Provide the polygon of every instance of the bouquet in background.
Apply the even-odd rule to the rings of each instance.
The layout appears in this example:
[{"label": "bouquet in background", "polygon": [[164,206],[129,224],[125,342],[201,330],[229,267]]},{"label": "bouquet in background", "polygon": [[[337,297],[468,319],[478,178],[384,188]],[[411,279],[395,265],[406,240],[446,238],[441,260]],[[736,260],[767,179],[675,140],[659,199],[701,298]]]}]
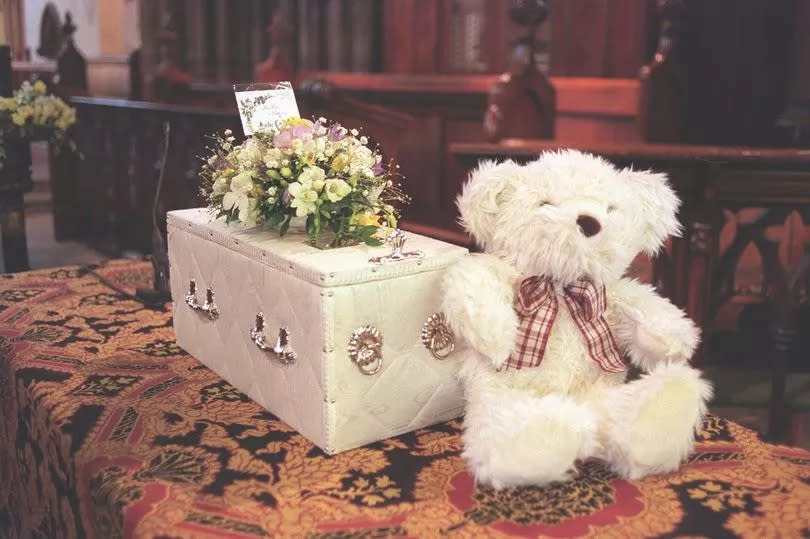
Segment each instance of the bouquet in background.
[{"label": "bouquet in background", "polygon": [[76,121],[76,111],[60,98],[47,93],[46,85],[39,80],[32,84],[26,81],[11,97],[0,97],[0,161],[5,157],[6,141],[14,140],[29,141],[43,140],[52,144],[57,151],[65,147],[75,150],[75,146],[68,136],[68,130]]},{"label": "bouquet in background", "polygon": [[254,134],[242,144],[235,144],[235,139],[229,130],[222,136],[216,136],[202,167],[202,194],[218,217],[224,216],[228,222],[237,221],[245,226],[263,225],[284,234],[296,223],[306,230],[312,244],[321,247],[336,247],[360,243],[380,246],[382,234],[396,227],[398,215],[395,205],[409,201],[397,182],[396,166],[384,164],[380,152],[370,147],[367,137],[321,118],[315,121],[293,117],[272,130]]}]

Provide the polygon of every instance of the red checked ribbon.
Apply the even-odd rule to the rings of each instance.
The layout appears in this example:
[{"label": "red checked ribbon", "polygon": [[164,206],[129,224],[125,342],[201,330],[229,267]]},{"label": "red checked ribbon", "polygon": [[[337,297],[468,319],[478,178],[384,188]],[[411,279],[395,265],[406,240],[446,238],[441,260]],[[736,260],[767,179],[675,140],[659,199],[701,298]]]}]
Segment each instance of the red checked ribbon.
[{"label": "red checked ribbon", "polygon": [[[542,361],[551,331],[559,309],[559,302],[550,279],[539,276],[532,276],[519,283],[515,301],[515,309],[520,319],[516,353],[511,356],[506,364],[506,369],[518,369],[538,366]],[[597,286],[587,281],[579,281],[564,289],[564,299],[572,318],[578,327],[588,347],[590,357],[606,372],[623,372],[628,368],[604,316],[607,305],[605,285]]]}]

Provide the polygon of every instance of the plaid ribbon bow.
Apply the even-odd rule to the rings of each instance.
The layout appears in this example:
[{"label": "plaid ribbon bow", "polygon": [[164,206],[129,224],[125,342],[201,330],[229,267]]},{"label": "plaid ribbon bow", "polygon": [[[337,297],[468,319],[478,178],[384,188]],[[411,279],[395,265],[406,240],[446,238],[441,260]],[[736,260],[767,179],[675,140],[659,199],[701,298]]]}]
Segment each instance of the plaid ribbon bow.
[{"label": "plaid ribbon bow", "polygon": [[[510,357],[506,364],[506,368],[536,367],[541,363],[551,331],[559,309],[559,302],[550,279],[539,276],[532,276],[519,283],[515,301],[515,309],[520,319],[517,342],[517,352]],[[597,286],[587,281],[579,281],[564,289],[564,298],[572,318],[577,325],[587,345],[590,357],[606,372],[621,372],[626,370],[626,364],[604,316],[607,305],[605,285]]]}]

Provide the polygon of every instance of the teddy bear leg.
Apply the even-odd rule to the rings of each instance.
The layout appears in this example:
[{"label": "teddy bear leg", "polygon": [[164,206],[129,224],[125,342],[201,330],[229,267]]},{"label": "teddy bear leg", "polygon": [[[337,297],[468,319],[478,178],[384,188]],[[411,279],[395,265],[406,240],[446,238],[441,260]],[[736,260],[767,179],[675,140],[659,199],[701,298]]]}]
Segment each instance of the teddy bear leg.
[{"label": "teddy bear leg", "polygon": [[700,372],[684,364],[670,364],[660,366],[640,379],[611,390],[604,403],[608,417],[603,456],[621,476],[632,479],[640,478],[651,474],[664,473],[676,470],[692,450],[696,430],[701,426],[712,391],[711,385],[700,377]]},{"label": "teddy bear leg", "polygon": [[539,398],[522,391],[514,390],[468,400],[463,436],[464,448],[463,455],[477,482],[499,488],[524,485],[541,485],[569,478],[574,469],[574,461],[579,458],[585,458],[595,453],[597,417],[594,411],[564,396],[552,395]]}]

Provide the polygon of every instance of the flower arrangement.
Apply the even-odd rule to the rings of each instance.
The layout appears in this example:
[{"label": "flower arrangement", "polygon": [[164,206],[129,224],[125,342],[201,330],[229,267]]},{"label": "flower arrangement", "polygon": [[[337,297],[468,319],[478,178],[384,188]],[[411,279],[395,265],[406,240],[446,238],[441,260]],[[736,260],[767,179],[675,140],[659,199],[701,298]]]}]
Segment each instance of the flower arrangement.
[{"label": "flower arrangement", "polygon": [[398,211],[395,205],[409,201],[397,182],[398,176],[395,165],[384,163],[379,150],[370,146],[368,138],[358,132],[320,118],[314,121],[294,117],[272,129],[254,135],[238,145],[231,131],[212,137],[214,144],[203,158],[201,193],[217,216],[249,226],[263,225],[283,235],[295,224],[305,229],[312,244],[319,247],[336,247],[360,243],[380,246],[382,234],[397,225]]},{"label": "flower arrangement", "polygon": [[5,157],[5,140],[20,140],[24,141],[47,140],[58,150],[65,147],[76,149],[68,136],[68,130],[76,121],[76,111],[65,103],[61,98],[48,94],[46,85],[39,80],[32,84],[26,81],[11,97],[0,97],[0,159]]}]

